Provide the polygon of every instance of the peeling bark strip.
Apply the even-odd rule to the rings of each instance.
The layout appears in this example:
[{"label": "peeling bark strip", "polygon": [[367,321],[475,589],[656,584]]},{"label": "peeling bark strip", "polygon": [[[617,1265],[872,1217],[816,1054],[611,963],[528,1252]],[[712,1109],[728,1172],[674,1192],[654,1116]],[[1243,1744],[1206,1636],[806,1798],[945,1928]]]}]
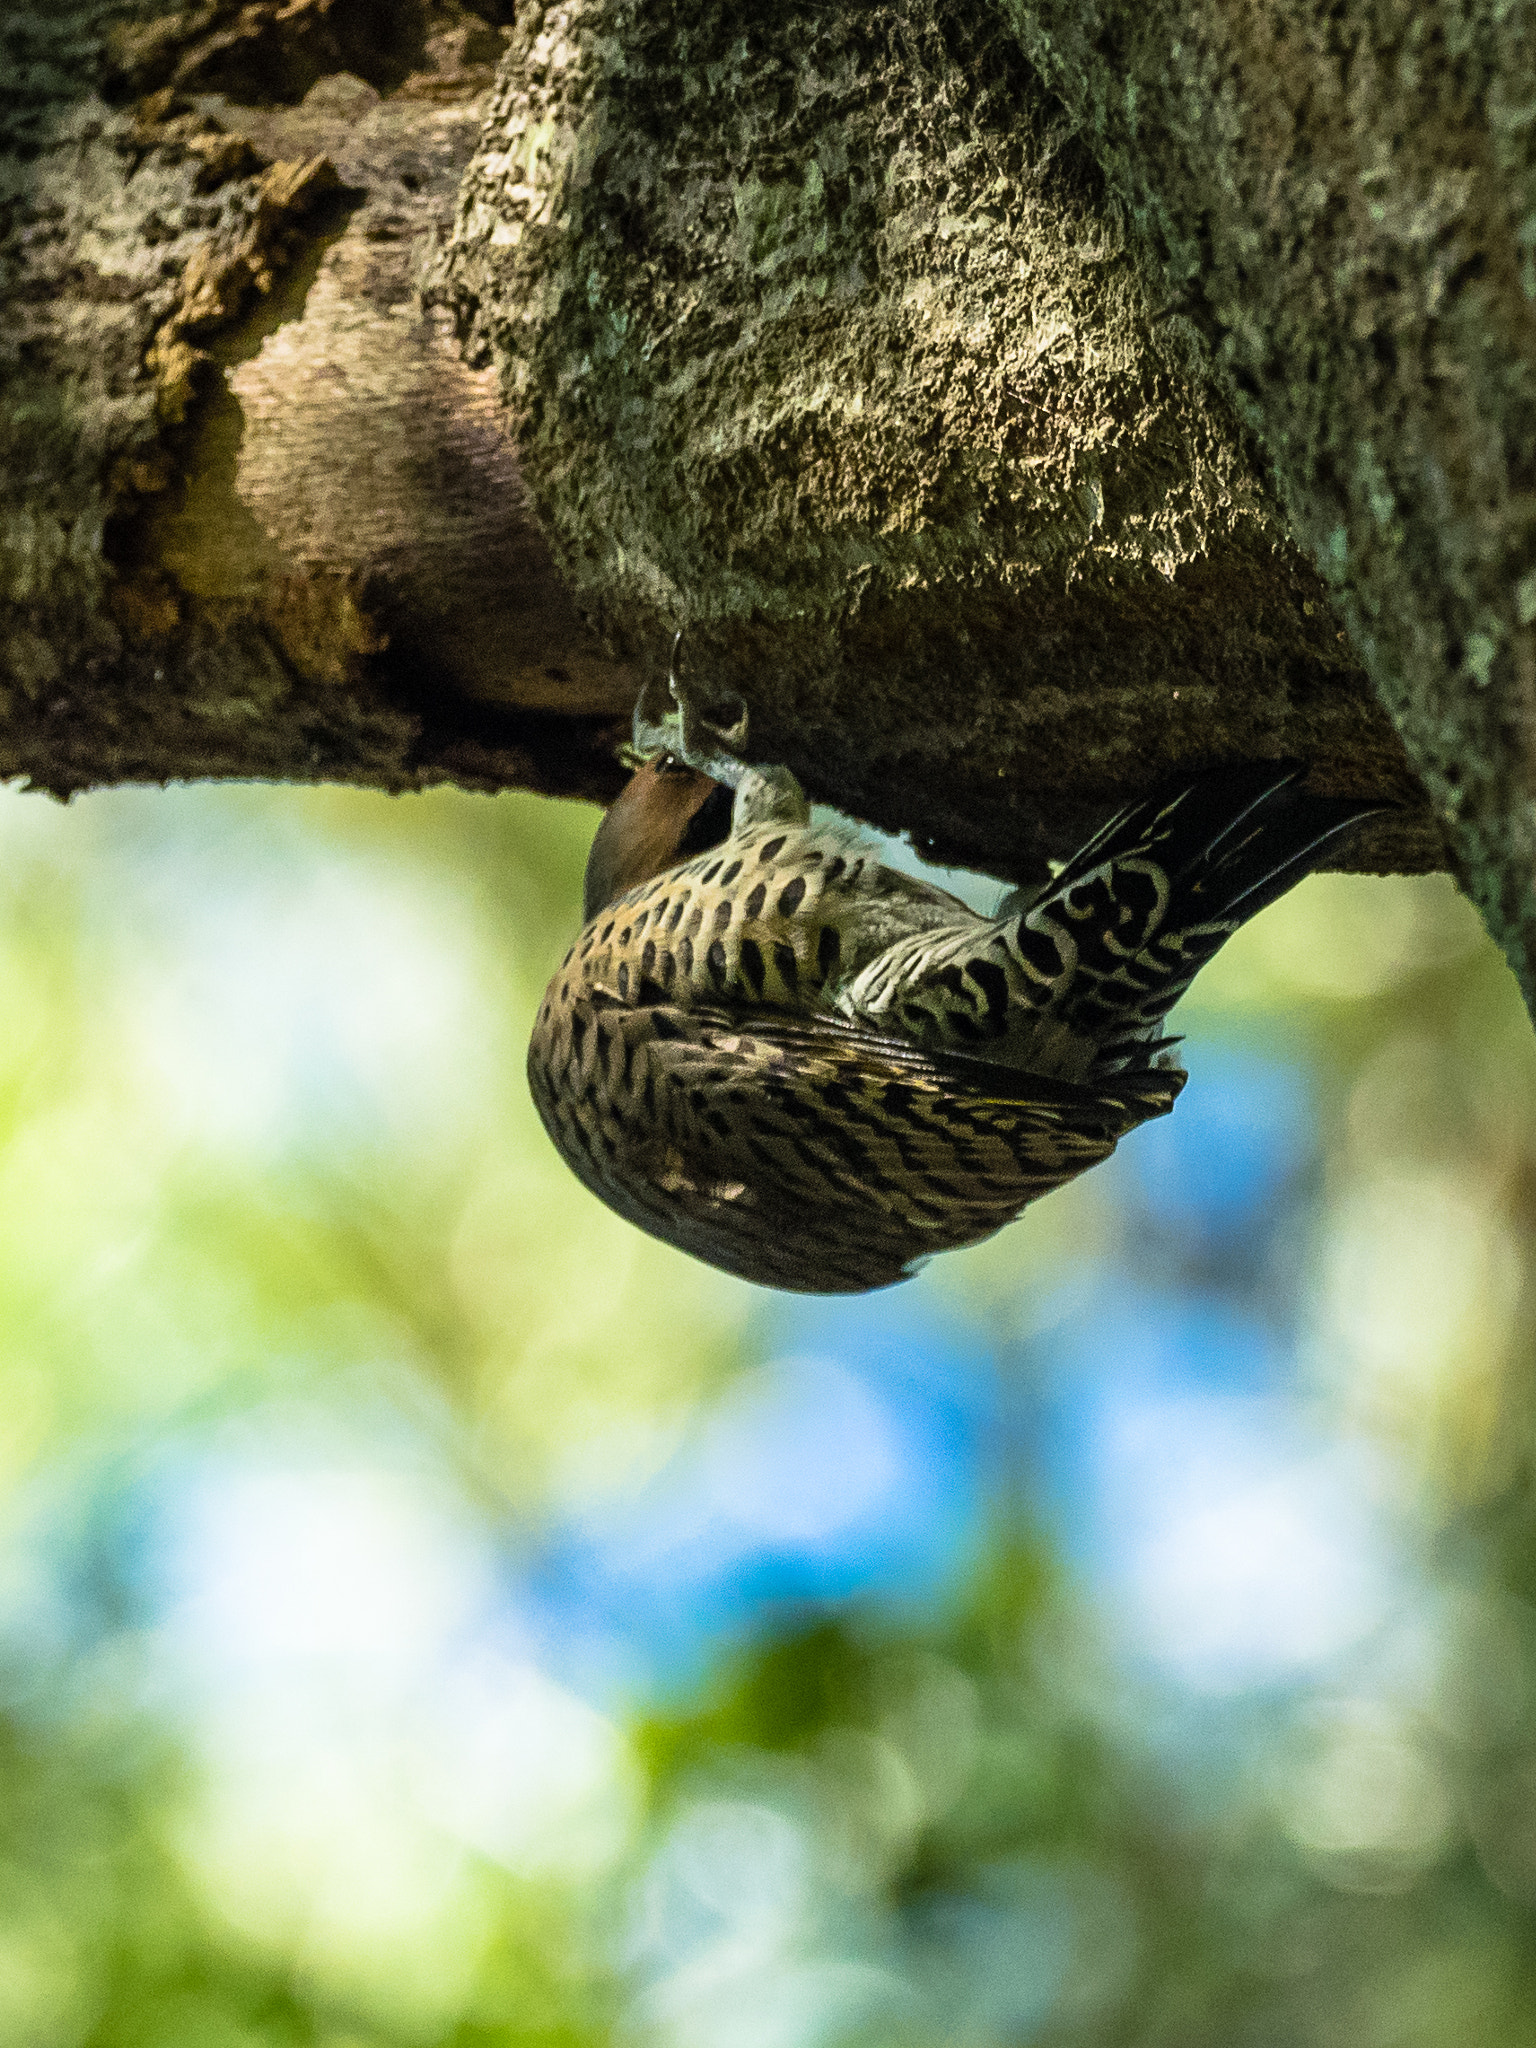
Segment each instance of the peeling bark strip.
[{"label": "peeling bark strip", "polygon": [[621,779],[612,752],[637,683],[583,628],[535,528],[488,383],[461,363],[442,319],[423,318],[413,287],[425,242],[445,226],[504,34],[455,5],[362,6],[347,0],[217,1],[177,12],[100,1],[45,13],[7,9],[0,24],[0,280],[0,769],[60,794],[106,781],[225,775],[339,779],[403,790],[450,778],[475,788],[526,786],[603,796]]},{"label": "peeling bark strip", "polygon": [[[437,289],[500,372],[524,468],[564,572],[609,635],[656,656],[685,624],[684,663],[747,697],[758,756],[786,759],[816,792],[982,866],[1036,874],[1107,802],[1198,764],[1295,753],[1316,761],[1326,787],[1415,798],[1412,776],[1312,564],[1293,543],[1250,449],[1185,332],[1157,316],[1098,171],[1001,16],[967,0],[805,1],[746,10],[721,0],[562,0],[520,8]],[[1439,833],[1421,811],[1363,844],[1362,864],[1439,865]]]},{"label": "peeling bark strip", "polygon": [[1238,7],[1221,0],[1006,0],[1025,47],[1069,108],[1128,211],[1140,246],[1200,336],[1265,449],[1297,533],[1334,586],[1340,610],[1436,804],[1446,818],[1458,872],[1536,1003],[1536,146],[1536,8],[1527,0],[1250,0]]}]

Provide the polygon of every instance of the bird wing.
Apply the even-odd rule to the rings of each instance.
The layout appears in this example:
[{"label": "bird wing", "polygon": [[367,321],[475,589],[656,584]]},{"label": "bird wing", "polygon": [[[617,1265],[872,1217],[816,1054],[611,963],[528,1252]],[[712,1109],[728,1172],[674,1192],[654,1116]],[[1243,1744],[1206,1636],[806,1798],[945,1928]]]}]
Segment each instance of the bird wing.
[{"label": "bird wing", "polygon": [[942,1048],[922,1047],[827,1013],[754,1009],[749,1023],[722,1009],[622,1005],[585,995],[570,1002],[558,1028],[535,1036],[529,1078],[545,1126],[577,1175],[613,1208],[653,1234],[746,1278],[800,1292],[862,1291],[901,1279],[917,1259],[987,1237],[1034,1199],[1107,1156],[1124,1132],[1170,1108],[1185,1077],[1172,1070],[1118,1076],[1105,1088],[1042,1078]]}]

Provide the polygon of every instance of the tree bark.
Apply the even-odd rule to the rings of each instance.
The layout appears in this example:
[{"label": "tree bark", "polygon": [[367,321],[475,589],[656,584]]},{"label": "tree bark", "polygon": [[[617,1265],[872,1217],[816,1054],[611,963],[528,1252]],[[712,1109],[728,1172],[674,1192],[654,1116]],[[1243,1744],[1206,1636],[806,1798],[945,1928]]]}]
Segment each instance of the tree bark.
[{"label": "tree bark", "polygon": [[539,513],[580,602],[611,637],[658,649],[682,626],[687,668],[746,696],[756,752],[787,760],[815,791],[956,859],[1033,876],[1111,802],[1189,768],[1256,756],[1301,755],[1328,787],[1380,792],[1411,807],[1354,852],[1364,864],[1439,865],[1441,838],[1315,567],[1293,540],[1253,445],[1211,380],[1190,322],[1172,319],[1143,281],[1119,206],[1001,14],[948,0],[901,0],[849,10],[811,0],[743,13],[725,0],[562,0],[521,12],[435,289],[455,310],[477,361],[496,364]]},{"label": "tree bark", "polygon": [[1262,445],[1292,531],[1327,577],[1348,630],[1439,813],[1457,869],[1531,997],[1536,993],[1536,10],[1528,0],[1253,0],[1241,7],[1187,0],[1150,8],[1123,0],[1005,0],[1005,12],[1043,78],[1060,95],[1126,211],[1137,248]]},{"label": "tree bark", "polygon": [[[582,0],[522,9],[487,98],[497,24],[453,6],[214,0],[179,13],[100,3],[6,22],[4,58],[34,63],[10,110],[4,491],[6,563],[0,766],[58,791],[133,775],[245,774],[608,792],[625,711],[682,626],[685,670],[747,697],[754,753],[788,760],[816,793],[949,856],[1027,880],[1108,804],[1178,772],[1259,755],[1307,758],[1321,787],[1376,793],[1402,807],[1354,849],[1354,864],[1423,869],[1451,861],[1530,983],[1528,516],[1529,310],[1517,192],[1529,136],[1487,30],[1449,111],[1380,69],[1389,34],[1360,0],[1345,27],[1378,68],[1347,77],[1348,148],[1324,92],[1283,131],[1275,107],[1298,87],[1284,24],[1339,78],[1349,69],[1297,0],[1275,0],[1242,50],[1191,1],[1124,22],[1040,6],[900,0],[852,11],[811,0],[744,12],[715,0]],[[1433,159],[1428,117],[1487,150],[1418,237],[1398,231],[1397,305],[1417,308],[1409,371],[1360,374],[1381,346],[1359,328],[1384,190],[1419,220],[1391,181],[1349,185],[1373,132]],[[1232,85],[1201,114],[1216,49],[1247,96],[1234,140]],[[1293,414],[1253,368],[1285,355]]]},{"label": "tree bark", "polygon": [[613,754],[638,683],[582,623],[537,529],[488,377],[466,370],[442,316],[425,316],[414,291],[423,248],[447,223],[504,33],[463,9],[264,2],[159,10],[98,4],[6,15],[0,33],[5,132],[0,171],[0,247],[6,310],[0,362],[0,770],[60,795],[103,782],[217,776],[334,779],[400,790],[442,781],[608,796],[623,778]]}]

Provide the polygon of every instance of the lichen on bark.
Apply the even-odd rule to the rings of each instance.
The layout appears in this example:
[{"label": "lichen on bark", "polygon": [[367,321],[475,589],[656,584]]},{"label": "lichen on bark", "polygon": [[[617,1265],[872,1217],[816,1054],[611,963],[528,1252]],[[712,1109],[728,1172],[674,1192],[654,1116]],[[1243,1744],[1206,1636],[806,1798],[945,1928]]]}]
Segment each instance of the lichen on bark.
[{"label": "lichen on bark", "polygon": [[1005,0],[1023,45],[1068,108],[1123,206],[1143,262],[1188,324],[1260,445],[1291,526],[1325,576],[1368,671],[1446,825],[1454,866],[1536,1002],[1536,13],[1527,0],[1256,0],[1239,8],[1196,0],[1150,9],[1131,0]]},{"label": "lichen on bark", "polygon": [[749,699],[754,752],[786,758],[818,793],[949,856],[1027,878],[1117,797],[1238,757],[1302,755],[1320,784],[1402,804],[1354,853],[1359,864],[1427,868],[1447,853],[1533,992],[1532,952],[1536,131],[1530,1],[1265,0],[1238,15],[1201,0],[1141,11],[1122,0],[888,0],[854,11],[825,0],[567,0],[521,10],[492,90],[508,10],[448,0],[81,1],[0,17],[0,261],[5,265],[1,767],[57,791],[130,776],[247,774],[610,791],[624,709],[682,625],[684,667]]},{"label": "lichen on bark", "polygon": [[[1104,804],[1169,772],[1238,757],[1304,754],[1327,783],[1413,800],[1415,786],[1314,568],[1292,541],[1251,446],[1184,335],[1162,321],[1096,166],[998,12],[924,0],[849,9],[793,0],[743,13],[719,0],[561,0],[520,12],[437,284],[481,357],[497,363],[526,475],[564,572],[605,633],[654,663],[681,626],[687,666],[748,698],[756,750],[787,759],[820,794],[979,865],[1033,874]],[[1434,866],[1439,834],[1419,812],[1363,850],[1364,859]]]}]

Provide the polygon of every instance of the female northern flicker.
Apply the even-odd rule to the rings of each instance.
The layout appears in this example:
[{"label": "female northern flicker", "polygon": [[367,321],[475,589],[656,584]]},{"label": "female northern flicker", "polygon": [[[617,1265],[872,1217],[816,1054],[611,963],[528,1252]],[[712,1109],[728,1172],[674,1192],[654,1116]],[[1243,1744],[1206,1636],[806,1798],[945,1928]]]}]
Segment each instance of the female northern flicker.
[{"label": "female northern flicker", "polygon": [[637,745],[648,757],[599,827],[587,866],[584,928],[551,982],[529,1047],[529,1081],[542,1121],[562,1155],[590,1190],[639,1227],[721,1268],[764,1284],[802,1292],[858,1292],[899,1281],[930,1253],[979,1242],[1036,1198],[1104,1158],[1135,1125],[1169,1111],[1185,1080],[1159,1030],[1165,1014],[1228,936],[1302,877],[1337,837],[1380,806],[1305,792],[1298,764],[1266,764],[1210,774],[1113,816],[1042,892],[983,917],[940,888],[885,866],[850,826],[814,826],[800,785],[785,768],[752,769],[703,743],[703,723],[674,687],[683,715],[655,725],[636,710]]}]

